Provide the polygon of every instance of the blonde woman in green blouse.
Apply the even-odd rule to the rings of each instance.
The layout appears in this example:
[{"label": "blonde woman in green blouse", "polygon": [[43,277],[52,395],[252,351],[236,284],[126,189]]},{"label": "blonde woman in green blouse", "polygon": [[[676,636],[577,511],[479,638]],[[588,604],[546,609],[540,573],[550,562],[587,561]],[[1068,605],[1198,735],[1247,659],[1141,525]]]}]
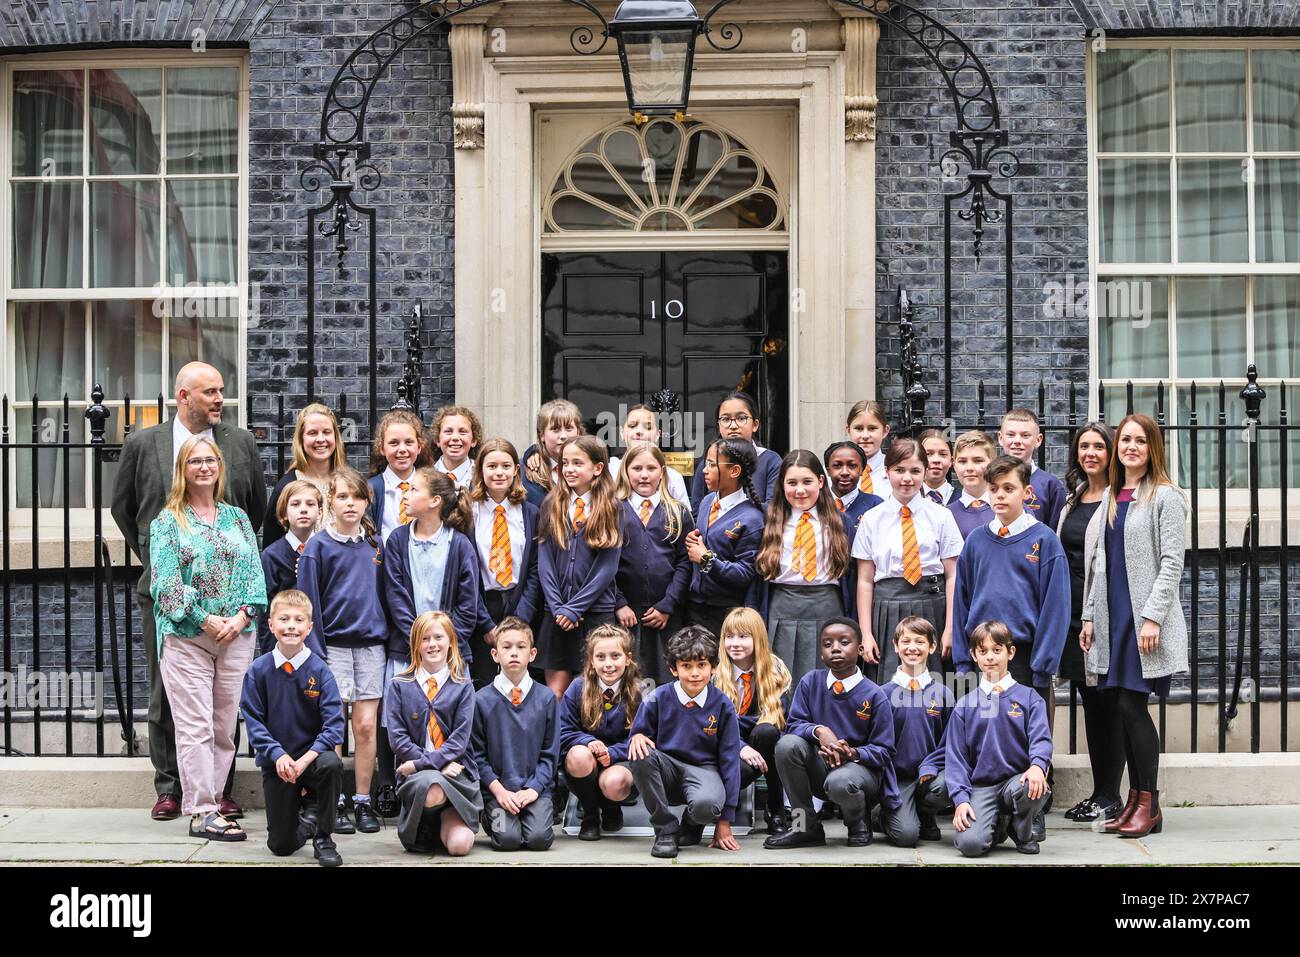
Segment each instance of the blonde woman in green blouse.
[{"label": "blonde woman in green blouse", "polygon": [[255,655],[254,620],[268,605],[255,533],[244,510],[224,502],[225,464],[219,448],[204,436],[194,436],[184,442],[177,455],[170,498],[150,527],[151,595],[153,599],[162,678],[174,720],[183,812],[191,815],[190,835],[218,841],[242,841],[248,835],[235,823],[218,812],[221,791],[234,758],[234,741],[243,676]]}]

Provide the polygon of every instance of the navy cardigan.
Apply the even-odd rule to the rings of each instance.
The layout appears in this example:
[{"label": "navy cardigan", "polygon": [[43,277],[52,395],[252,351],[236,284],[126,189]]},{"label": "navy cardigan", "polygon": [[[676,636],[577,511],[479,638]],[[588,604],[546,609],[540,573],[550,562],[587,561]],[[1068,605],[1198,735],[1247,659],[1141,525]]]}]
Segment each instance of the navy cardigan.
[{"label": "navy cardigan", "polygon": [[[473,659],[470,639],[476,630],[479,614],[479,572],[477,551],[466,535],[453,529],[440,602],[441,609],[451,617],[462,658],[467,664]],[[389,621],[387,653],[390,660],[404,662],[409,661],[409,639],[411,626],[416,616],[408,550],[412,523],[394,529],[384,550],[382,580]]]},{"label": "navy cardigan", "polygon": [[383,710],[389,740],[398,766],[408,760],[414,761],[416,771],[427,769],[441,770],[454,760],[461,763],[469,780],[477,781],[477,769],[469,754],[474,715],[474,690],[471,682],[448,681],[434,698],[433,707],[444,734],[444,743],[440,748],[430,751],[423,746],[427,736],[430,705],[423,687],[411,678],[394,677],[385,691]]},{"label": "navy cardigan", "polygon": [[665,541],[667,512],[662,502],[652,512],[649,524],[643,526],[639,516],[628,500],[622,503],[622,545],[615,585],[615,608],[629,606],[640,616],[652,607],[669,616],[682,607],[690,583],[692,568],[685,546],[686,535],[694,529],[694,523],[683,502],[679,535],[675,541]]}]

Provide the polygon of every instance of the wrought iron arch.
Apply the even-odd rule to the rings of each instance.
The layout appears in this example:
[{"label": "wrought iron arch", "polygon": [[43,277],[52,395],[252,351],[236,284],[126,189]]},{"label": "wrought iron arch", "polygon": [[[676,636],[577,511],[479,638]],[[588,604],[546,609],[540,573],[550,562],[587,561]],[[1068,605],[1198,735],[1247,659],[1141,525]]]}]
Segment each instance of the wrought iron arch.
[{"label": "wrought iron arch", "polygon": [[[458,15],[498,4],[503,0],[431,0],[390,19],[352,51],[336,73],[323,103],[320,136],[314,148],[315,160],[301,172],[300,183],[308,193],[328,188],[331,194],[322,204],[308,209],[307,392],[315,395],[315,236],[333,238],[340,273],[344,272],[349,234],[368,224],[368,303],[370,359],[370,421],[373,430],[377,415],[376,208],[357,203],[353,190],[371,191],[379,187],[382,175],[372,164],[365,123],[371,94],[393,60],[412,42],[442,27]],[[951,213],[956,202],[969,200],[957,217],[973,224],[973,255],[979,264],[985,224],[1005,222],[1007,338],[1006,375],[1008,402],[1011,392],[1011,328],[1013,300],[1010,192],[998,192],[991,183],[994,173],[1008,179],[1018,172],[1018,159],[1005,148],[1007,139],[992,79],[977,54],[945,24],[900,0],[833,0],[891,25],[918,44],[942,77],[952,99],[957,128],[949,132],[949,148],[940,161],[946,177],[956,178],[961,164],[967,167],[965,188],[945,196],[945,332],[946,382],[951,380]],[[609,23],[590,0],[563,0],[588,11],[599,24],[579,26],[571,32],[571,47],[582,56],[599,53],[609,40]],[[717,50],[728,51],[739,47],[744,33],[735,22],[711,23],[715,14],[738,0],[717,0],[702,17],[704,38]],[[902,363],[909,424],[918,425],[930,392],[919,381],[919,365],[914,360]],[[403,396],[418,396],[418,376],[409,363],[403,377]],[[899,313],[911,343],[910,315]],[[989,197],[1002,203],[1004,211],[988,209]],[[951,396],[945,396],[946,413],[951,416]]]}]

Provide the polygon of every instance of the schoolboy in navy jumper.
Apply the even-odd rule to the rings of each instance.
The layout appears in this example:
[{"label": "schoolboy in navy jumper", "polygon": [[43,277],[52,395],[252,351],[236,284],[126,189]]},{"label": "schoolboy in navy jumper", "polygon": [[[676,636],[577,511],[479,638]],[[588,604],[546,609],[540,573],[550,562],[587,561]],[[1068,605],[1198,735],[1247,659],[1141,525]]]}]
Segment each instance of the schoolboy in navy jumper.
[{"label": "schoolboy in navy jumper", "polygon": [[1004,453],[1027,463],[1031,471],[1030,490],[1025,503],[1026,510],[1045,526],[1054,532],[1068,496],[1063,483],[1056,475],[1039,468],[1033,460],[1035,451],[1042,445],[1043,437],[1038,417],[1029,409],[1013,408],[1004,415],[998,436],[999,443]]},{"label": "schoolboy in navy jumper", "polygon": [[886,808],[897,809],[899,800],[893,769],[894,724],[888,697],[880,687],[863,675],[856,664],[861,653],[861,631],[854,620],[841,617],[826,621],[820,633],[820,654],[826,668],[810,671],[798,682],[788,714],[786,732],[777,744],[776,759],[792,810],[792,830],[765,839],[764,848],[782,849],[825,845],[825,833],[813,807],[813,796],[834,802],[840,809],[848,831],[848,847],[868,846],[872,841],[869,817],[871,801],[880,800]]},{"label": "schoolboy in navy jumper", "polygon": [[[375,765],[377,716],[383,693],[387,621],[381,594],[383,551],[367,513],[368,483],[354,470],[346,466],[332,475],[328,502],[331,518],[322,532],[314,535],[299,560],[297,588],[307,595],[316,614],[308,645],[327,660],[345,704],[350,706],[354,748],[356,831],[376,833],[382,825],[370,804],[370,789]],[[340,833],[351,833],[353,826],[344,807],[335,829]]]},{"label": "schoolboy in navy jumper", "polygon": [[954,805],[955,845],[964,856],[975,857],[988,852],[995,843],[1000,815],[1010,815],[1009,830],[1020,853],[1039,854],[1041,837],[1034,838],[1035,821],[1050,793],[1045,775],[1052,759],[1052,738],[1042,697],[1010,676],[1007,666],[1018,654],[1009,629],[999,621],[978,624],[971,636],[970,651],[983,676],[979,687],[958,700],[946,731],[944,769],[948,791]]},{"label": "schoolboy in navy jumper", "polygon": [[753,479],[755,464],[754,447],[750,442],[736,439],[723,439],[712,444],[707,452],[704,475],[710,490],[696,514],[696,529],[686,537],[687,555],[693,566],[688,604],[688,618],[692,624],[702,626],[715,636],[720,633],[723,620],[732,608],[751,604],[759,580],[755,564],[765,521],[762,501],[755,490]]},{"label": "schoolboy in navy jumper", "polygon": [[995,455],[994,442],[985,432],[973,430],[959,436],[954,445],[954,467],[961,489],[948,504],[948,509],[953,515],[964,541],[978,528],[987,525],[992,516],[990,500],[985,472]]},{"label": "schoolboy in navy jumper", "polygon": [[[269,602],[279,592],[296,586],[298,560],[317,527],[323,506],[323,497],[315,483],[298,480],[285,485],[274,505],[275,514],[282,531],[261,553],[261,561]],[[275,641],[269,631],[269,615],[262,618],[258,625],[259,640],[258,644],[259,654],[269,653]]]},{"label": "schoolboy in navy jumper", "polygon": [[889,697],[894,721],[895,741],[894,770],[899,790],[900,807],[896,809],[882,808],[881,821],[889,842],[900,847],[913,847],[921,840],[939,840],[941,836],[935,817],[936,808],[930,798],[933,789],[921,781],[921,767],[942,743],[943,732],[954,705],[954,693],[927,670],[927,659],[937,650],[938,640],[934,626],[924,618],[913,616],[900,620],[893,640],[900,667],[884,688]]},{"label": "schoolboy in navy jumper", "polygon": [[619,624],[638,636],[638,654],[641,670],[661,685],[671,680],[665,657],[666,639],[682,625],[692,568],[685,541],[695,526],[686,503],[675,500],[670,491],[667,462],[658,447],[644,443],[631,447],[624,458],[616,490],[622,504],[622,546],[615,584],[616,617]]},{"label": "schoolboy in navy jumper", "polygon": [[[751,396],[740,390],[728,394],[718,406],[716,415],[719,439],[731,439],[749,443],[754,451],[753,483],[756,500],[761,510],[765,508],[775,490],[775,479],[780,467],[782,456],[779,452],[759,446],[758,439],[761,423],[758,417],[757,405]],[[700,462],[692,481],[690,494],[692,511],[698,518],[705,495],[714,488],[707,480],[705,474],[707,459]]]},{"label": "schoolboy in navy jumper", "polygon": [[411,625],[406,665],[386,687],[384,710],[387,716],[387,736],[398,763],[398,837],[406,851],[430,853],[440,842],[450,856],[462,856],[471,851],[483,806],[475,764],[469,754],[475,707],[473,689],[460,656],[452,619],[442,611],[428,611],[418,616]]},{"label": "schoolboy in navy jumper", "polygon": [[[718,641],[706,630],[693,624],[670,637],[667,651],[676,680],[646,696],[634,722],[628,752],[636,785],[650,814],[655,833],[652,856],[675,859],[680,847],[698,845],[705,825],[716,822],[711,847],[732,851],[740,849],[731,831],[739,798],[739,721],[730,699],[711,681],[719,660]],[[676,804],[686,804],[681,821],[670,808]]]},{"label": "schoolboy in navy jumper", "polygon": [[528,666],[537,655],[530,626],[513,616],[497,625],[496,642],[491,653],[501,670],[491,685],[476,691],[472,750],[484,800],[485,821],[494,850],[547,850],[553,842],[552,788],[558,763],[559,747],[558,701],[549,689],[534,682],[528,674]]},{"label": "schoolboy in navy jumper", "polygon": [[[285,589],[271,601],[268,617],[275,644],[271,651],[255,659],[244,677],[241,707],[249,739],[255,751],[257,766],[261,769],[267,817],[268,847],[276,856],[288,856],[312,839],[314,856],[322,866],[337,866],[343,862],[332,839],[336,816],[336,805],[343,783],[343,764],[334,749],[343,742],[344,726],[342,703],[334,677],[321,656],[314,654],[304,643],[312,627],[312,607],[306,595],[295,589]],[[314,827],[299,816],[299,795],[303,785],[314,789],[317,809]]]},{"label": "schoolboy in navy jumper", "polygon": [[634,782],[627,761],[629,732],[641,701],[641,677],[627,629],[608,623],[595,628],[587,638],[584,672],[570,684],[560,704],[560,749],[565,776],[582,809],[580,840],[599,840],[602,831],[618,831],[623,825],[621,803],[630,796]]}]

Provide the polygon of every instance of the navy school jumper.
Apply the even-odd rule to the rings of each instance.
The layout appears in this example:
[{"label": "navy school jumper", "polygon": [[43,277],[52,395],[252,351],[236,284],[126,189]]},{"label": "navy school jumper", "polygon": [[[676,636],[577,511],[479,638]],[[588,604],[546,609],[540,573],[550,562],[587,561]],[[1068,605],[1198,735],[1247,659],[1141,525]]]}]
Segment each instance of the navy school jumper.
[{"label": "navy school jumper", "polygon": [[313,652],[327,658],[328,647],[360,647],[385,644],[388,636],[388,622],[382,599],[382,566],[385,556],[382,546],[370,544],[364,537],[359,541],[339,543],[325,529],[312,537],[298,563],[297,587],[307,595],[313,607],[313,627],[306,642]]},{"label": "navy school jumper", "polygon": [[702,604],[728,608],[754,604],[758,596],[758,576],[755,563],[764,525],[764,512],[746,499],[719,516],[711,527],[706,527],[708,514],[717,493],[711,491],[701,502],[698,521],[706,548],[715,554],[715,560],[708,573],[701,572],[701,565],[692,563],[690,598]]},{"label": "navy school jumper", "polygon": [[603,742],[609,749],[611,764],[628,760],[628,748],[630,735],[625,704],[617,695],[610,708],[603,710],[596,728],[589,731],[582,721],[582,699],[585,682],[584,677],[579,676],[569,685],[560,704],[560,721],[559,742],[561,755],[566,754],[573,746],[586,745],[596,740]]},{"label": "navy school jumper", "polygon": [[344,722],[341,698],[333,675],[322,656],[312,653],[304,664],[289,674],[276,667],[272,653],[267,653],[255,659],[244,676],[241,705],[249,740],[256,753],[256,763],[264,775],[274,774],[276,761],[285,754],[295,761],[311,750],[321,753],[332,751],[344,739]]},{"label": "navy school jumper", "polygon": [[[457,530],[451,529],[452,535],[443,581],[440,609],[451,617],[462,659],[467,664],[472,660],[471,639],[477,627],[479,616],[479,585],[478,554],[469,538]],[[409,661],[410,630],[416,614],[409,556],[409,545],[414,523],[397,526],[390,535],[384,551],[383,585],[390,621],[387,650],[389,660],[401,663]]]},{"label": "navy school jumper", "polygon": [[559,725],[557,700],[548,687],[534,681],[529,691],[517,708],[491,683],[475,693],[475,710],[471,746],[484,800],[496,800],[489,789],[492,782],[499,780],[506,790],[513,792],[530,788],[545,797],[552,790],[559,759]]},{"label": "navy school jumper", "polygon": [[453,762],[460,762],[471,781],[477,778],[475,763],[469,758],[474,712],[474,691],[472,682],[448,680],[435,696],[432,709],[444,734],[443,745],[435,750],[426,750],[430,705],[425,688],[414,681],[413,674],[407,677],[395,676],[385,691],[383,709],[389,741],[398,766],[409,760],[414,762],[415,771],[430,769],[440,771]]},{"label": "navy school jumper", "polygon": [[593,549],[586,544],[584,530],[570,534],[568,547],[562,550],[549,538],[542,540],[539,547],[538,570],[547,612],[551,619],[561,614],[575,622],[591,613],[613,613],[615,609],[615,578],[619,564],[620,548]]},{"label": "navy school jumper", "polygon": [[298,553],[289,543],[283,534],[262,550],[260,559],[266,585],[268,613],[258,618],[258,654],[264,654],[270,651],[275,642],[269,630],[269,614],[270,602],[280,591],[296,588],[297,582]]}]

